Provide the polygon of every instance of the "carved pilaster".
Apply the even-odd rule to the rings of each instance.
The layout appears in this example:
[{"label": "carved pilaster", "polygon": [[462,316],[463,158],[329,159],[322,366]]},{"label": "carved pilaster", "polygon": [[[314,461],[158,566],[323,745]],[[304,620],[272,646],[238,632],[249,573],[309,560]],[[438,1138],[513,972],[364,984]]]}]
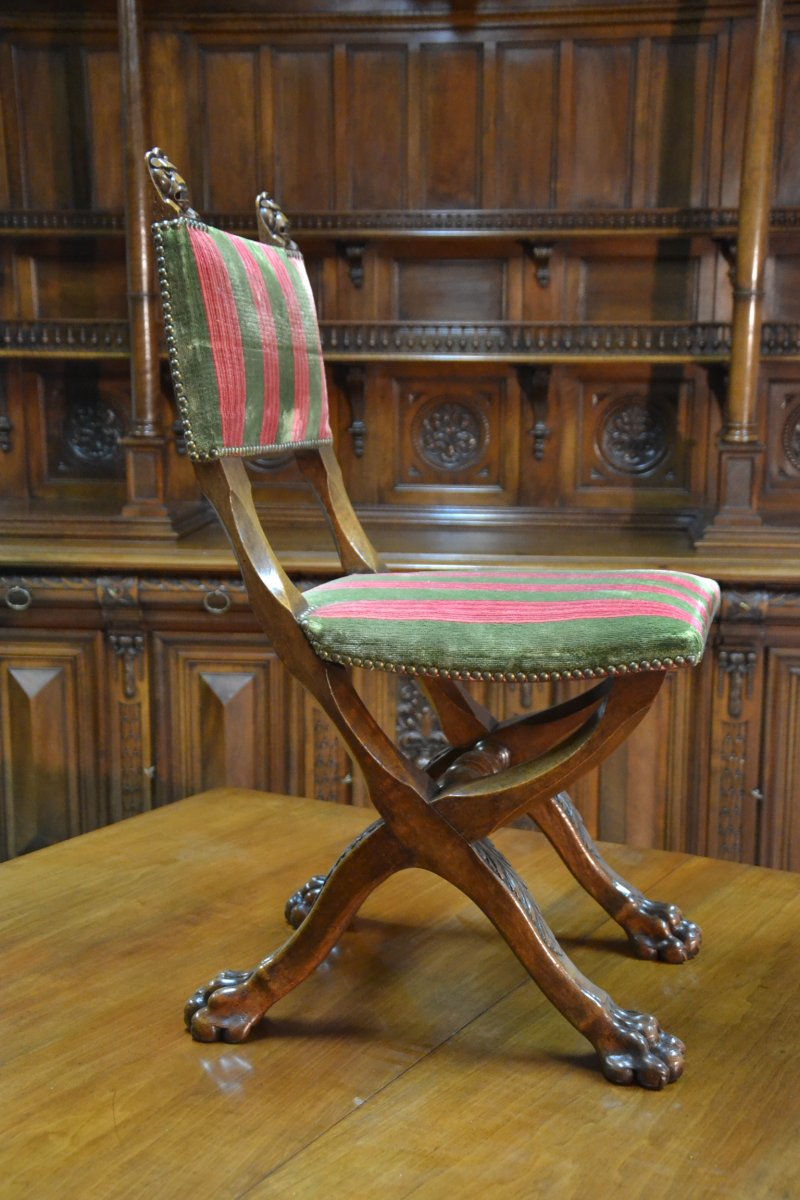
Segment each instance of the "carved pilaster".
[{"label": "carved pilaster", "polygon": [[401,678],[398,683],[398,697],[396,723],[397,743],[402,752],[417,766],[423,768],[449,746],[436,715],[418,684],[411,678]]},{"label": "carved pilaster", "polygon": [[550,268],[550,262],[554,247],[552,243],[541,242],[534,240],[528,240],[523,243],[526,251],[534,266],[534,272],[538,285],[544,289],[549,287],[551,279]]},{"label": "carved pilaster", "polygon": [[366,382],[366,370],[363,366],[347,365],[336,369],[336,381],[348,400],[352,419],[348,431],[352,439],[355,457],[363,457],[367,432],[365,388]]},{"label": "carved pilaster", "polygon": [[543,461],[546,443],[553,433],[548,423],[550,371],[550,367],[535,367],[529,364],[517,366],[517,373],[520,389],[531,407],[534,423],[529,432],[532,438],[534,459]]},{"label": "carved pilaster", "polygon": [[364,257],[366,249],[366,242],[339,242],[337,246],[338,252],[346,262],[350,280],[354,287],[359,289],[363,287],[364,281]]}]

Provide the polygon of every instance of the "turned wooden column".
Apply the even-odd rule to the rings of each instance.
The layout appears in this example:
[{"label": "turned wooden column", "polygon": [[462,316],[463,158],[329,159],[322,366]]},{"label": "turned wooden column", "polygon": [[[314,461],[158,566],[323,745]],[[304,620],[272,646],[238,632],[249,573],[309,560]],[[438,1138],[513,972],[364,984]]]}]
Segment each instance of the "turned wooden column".
[{"label": "turned wooden column", "polygon": [[758,433],[758,398],[763,310],[763,285],[765,260],[768,251],[776,116],[781,48],[782,0],[759,0],[755,29],[754,56],[743,147],[729,382],[719,446],[719,475],[717,512],[700,540],[735,546],[744,544],[749,536],[763,537],[762,523],[758,510],[764,452]]},{"label": "turned wooden column", "polygon": [[159,353],[157,315],[158,297],[154,290],[154,252],[150,225],[151,189],[144,158],[148,146],[143,64],[143,41],[138,0],[118,0],[126,199],[126,235],[127,275],[131,362],[131,417],[128,435],[122,442],[125,448],[128,498],[124,512],[126,516],[161,517],[165,515],[164,442],[160,413]]}]

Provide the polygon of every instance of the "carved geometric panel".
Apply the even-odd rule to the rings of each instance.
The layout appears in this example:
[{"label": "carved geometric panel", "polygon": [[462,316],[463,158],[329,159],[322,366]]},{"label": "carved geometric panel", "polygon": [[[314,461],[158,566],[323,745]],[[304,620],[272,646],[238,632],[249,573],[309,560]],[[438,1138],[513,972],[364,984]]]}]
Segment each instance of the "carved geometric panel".
[{"label": "carved geometric panel", "polygon": [[89,633],[61,637],[56,641],[40,635],[26,639],[4,639],[0,644],[0,758],[0,854],[5,858],[31,851],[95,827],[99,820],[97,756],[99,743],[93,699],[99,688],[98,656],[100,635]]},{"label": "carved geometric panel", "polygon": [[492,377],[468,378],[451,377],[446,380],[416,376],[396,378],[394,382],[396,433],[394,440],[395,478],[391,491],[385,490],[385,500],[404,503],[508,503],[517,480],[517,450],[511,450],[519,414],[510,410],[505,379]]},{"label": "carved geometric panel", "polygon": [[157,796],[162,803],[217,786],[239,786],[280,791],[285,785],[284,708],[279,692],[280,676],[274,655],[266,650],[262,639],[254,635],[238,635],[235,641],[203,635],[159,634],[154,639],[154,668],[156,672],[156,721],[160,745]]}]

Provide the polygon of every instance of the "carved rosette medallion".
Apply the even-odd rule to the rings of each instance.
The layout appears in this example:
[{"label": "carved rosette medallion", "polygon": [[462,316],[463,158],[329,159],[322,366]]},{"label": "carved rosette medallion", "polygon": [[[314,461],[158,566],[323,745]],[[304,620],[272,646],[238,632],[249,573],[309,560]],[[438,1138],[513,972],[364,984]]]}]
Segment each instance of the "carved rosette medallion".
[{"label": "carved rosette medallion", "polygon": [[790,409],[784,423],[782,434],[782,445],[786,458],[793,468],[800,472],[800,398],[794,396],[789,398],[798,401]]},{"label": "carved rosette medallion", "polygon": [[71,457],[82,463],[97,466],[111,466],[116,463],[119,453],[119,442],[123,432],[122,420],[113,409],[103,403],[78,403],[71,406],[65,423],[64,436],[65,446]]},{"label": "carved rosette medallion", "polygon": [[652,470],[664,461],[670,449],[672,423],[666,407],[651,397],[640,395],[629,395],[612,404],[604,414],[599,427],[597,441],[599,452],[607,464],[617,471],[629,474],[643,474]]},{"label": "carved rosette medallion", "polygon": [[425,406],[415,417],[412,428],[413,444],[420,457],[429,465],[439,470],[456,471],[471,467],[478,463],[484,454],[489,438],[488,423],[482,413],[463,401],[447,399],[435,401]]}]

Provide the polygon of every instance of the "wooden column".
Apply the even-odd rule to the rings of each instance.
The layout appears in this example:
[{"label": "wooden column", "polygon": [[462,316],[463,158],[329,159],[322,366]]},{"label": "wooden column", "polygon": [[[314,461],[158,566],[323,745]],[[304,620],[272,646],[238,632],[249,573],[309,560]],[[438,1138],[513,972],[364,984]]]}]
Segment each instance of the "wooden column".
[{"label": "wooden column", "polygon": [[719,447],[718,511],[698,541],[735,549],[754,541],[772,540],[778,546],[799,541],[797,533],[766,529],[758,512],[764,452],[758,433],[758,397],[763,309],[764,266],[768,249],[776,116],[781,50],[782,0],[759,0],[755,31],[754,59],[748,103],[743,150],[735,279],[731,357],[728,392]]},{"label": "wooden column", "polygon": [[118,0],[126,196],[126,231],[127,277],[131,356],[131,423],[125,445],[128,501],[124,511],[127,517],[166,518],[164,467],[165,444],[161,427],[158,328],[156,319],[158,299],[153,289],[153,269],[154,253],[150,225],[150,187],[144,157],[148,147],[145,92],[143,74],[143,41],[138,0]]}]

